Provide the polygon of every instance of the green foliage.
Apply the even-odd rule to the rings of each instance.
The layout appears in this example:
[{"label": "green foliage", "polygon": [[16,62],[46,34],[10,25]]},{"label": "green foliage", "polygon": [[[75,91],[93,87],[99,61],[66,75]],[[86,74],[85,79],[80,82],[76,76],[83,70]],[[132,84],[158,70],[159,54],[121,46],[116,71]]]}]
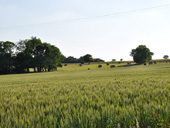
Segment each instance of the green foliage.
[{"label": "green foliage", "polygon": [[61,62],[65,62],[63,61],[67,58],[62,54],[61,55]]},{"label": "green foliage", "polygon": [[149,48],[148,48],[144,45],[139,45],[136,49],[132,49],[131,54],[130,54],[133,58],[136,63],[141,64],[151,60],[152,58],[153,53],[151,52],[150,52]]},{"label": "green foliage", "polygon": [[63,60],[62,58],[62,63],[80,63],[84,64],[86,61],[86,63],[95,62],[103,62],[105,61],[99,58],[94,58],[93,60],[92,55],[88,54],[87,54],[83,56],[82,56],[79,58],[78,59],[72,56],[67,57],[67,58],[63,56],[62,55]]},{"label": "green foliage", "polygon": [[93,57],[91,56],[93,55],[87,54],[82,57],[84,62],[89,62],[87,63],[93,62]]},{"label": "green foliage", "polygon": [[103,62],[105,61],[99,58],[95,58],[94,57],[93,62]]},{"label": "green foliage", "polygon": [[11,67],[13,66],[14,62],[14,52],[15,44],[13,42],[7,41],[6,42],[0,41],[0,73],[5,73],[3,74],[10,73],[12,72]]},{"label": "green foliage", "polygon": [[42,43],[41,40],[35,37],[30,38],[32,39],[21,40],[16,44],[13,43],[8,41],[4,42],[0,42],[0,74],[5,73],[3,74],[12,73],[18,72],[17,73],[25,72],[29,72],[30,68],[34,68],[34,72],[35,72],[37,68],[37,71],[40,72],[45,69],[45,70],[48,69],[48,71],[55,69],[60,65],[61,67],[61,59],[63,59],[63,56],[58,48],[53,45],[46,43]]},{"label": "green foliage", "polygon": [[79,59],[76,58],[72,56],[68,56],[70,57],[65,58],[63,62],[64,63],[79,63],[80,62]]},{"label": "green foliage", "polygon": [[164,59],[168,59],[170,57],[168,55],[164,55],[163,57]]},{"label": "green foliage", "polygon": [[[146,128],[149,126],[153,128],[157,127],[165,121],[165,122],[168,127],[170,110],[169,108],[170,104],[169,100],[170,98],[170,73],[170,64],[159,64],[155,65],[145,66],[141,65],[132,67],[122,67],[112,69],[106,68],[87,70],[78,70],[74,66],[72,71],[63,71],[43,73],[12,75],[0,76],[0,127],[53,127],[64,128],[72,127],[89,128],[118,127],[125,128],[139,125],[142,128]],[[154,120],[153,113],[156,113],[157,117],[156,123]]]}]

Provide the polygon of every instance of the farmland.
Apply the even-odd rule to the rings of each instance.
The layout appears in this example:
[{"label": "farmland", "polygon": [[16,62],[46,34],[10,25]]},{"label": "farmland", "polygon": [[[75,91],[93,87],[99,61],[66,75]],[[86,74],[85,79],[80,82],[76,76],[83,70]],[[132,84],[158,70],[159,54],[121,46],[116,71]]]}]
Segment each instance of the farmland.
[{"label": "farmland", "polygon": [[[168,126],[170,122],[170,78],[170,64],[166,63],[150,65],[137,65],[125,67],[108,68],[106,65],[99,69],[97,68],[97,64],[86,65],[81,67],[75,64],[70,65],[60,68],[55,72],[35,73],[8,75],[0,75],[0,127],[4,128],[7,127],[38,127],[36,128],[45,127],[71,127],[73,128],[78,127],[83,128],[90,127],[88,128],[101,127],[131,127],[139,125],[145,128],[149,126],[151,127]],[[90,67],[90,71],[86,69]]]}]

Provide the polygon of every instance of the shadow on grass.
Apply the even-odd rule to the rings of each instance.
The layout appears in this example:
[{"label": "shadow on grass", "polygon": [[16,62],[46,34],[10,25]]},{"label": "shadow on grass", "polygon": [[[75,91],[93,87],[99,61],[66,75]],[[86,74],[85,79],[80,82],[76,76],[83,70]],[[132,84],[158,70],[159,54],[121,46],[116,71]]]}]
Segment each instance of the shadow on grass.
[{"label": "shadow on grass", "polygon": [[130,64],[128,65],[122,65],[117,67],[129,67],[141,65],[142,64]]},{"label": "shadow on grass", "polygon": [[[53,72],[55,71],[42,71],[40,72],[26,72],[16,73],[18,72],[8,73],[4,74],[0,73],[0,77],[2,75],[10,75],[15,74],[13,75],[18,74],[28,74],[41,73]],[[57,69],[56,71],[58,71]]]}]

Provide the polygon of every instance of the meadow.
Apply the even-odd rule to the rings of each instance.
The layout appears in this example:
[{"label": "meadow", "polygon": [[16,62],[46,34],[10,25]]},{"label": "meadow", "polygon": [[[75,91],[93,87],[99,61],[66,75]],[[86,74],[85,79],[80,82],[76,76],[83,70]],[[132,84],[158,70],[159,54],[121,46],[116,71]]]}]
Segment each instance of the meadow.
[{"label": "meadow", "polygon": [[[115,128],[119,127],[122,128],[137,127],[145,128],[149,127],[153,128],[160,127],[166,127],[170,126],[170,64],[166,63],[161,64],[147,65],[137,65],[124,67],[120,67],[110,68],[104,64],[102,68],[97,68],[97,64],[84,65],[80,67],[78,64],[71,64],[58,69],[59,70],[54,72],[34,73],[23,74],[1,75],[0,78],[0,128],[8,128],[12,127],[17,128],[28,128],[33,127],[40,128],[44,127],[71,128]],[[90,67],[90,71],[86,69]]]}]

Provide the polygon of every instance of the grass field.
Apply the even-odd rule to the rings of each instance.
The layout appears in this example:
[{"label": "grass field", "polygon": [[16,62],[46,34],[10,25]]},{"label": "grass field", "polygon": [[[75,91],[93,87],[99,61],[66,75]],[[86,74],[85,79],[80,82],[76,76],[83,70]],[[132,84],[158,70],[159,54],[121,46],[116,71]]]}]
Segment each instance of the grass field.
[{"label": "grass field", "polygon": [[[135,126],[136,127],[146,128],[149,126],[153,128],[158,127],[168,127],[170,122],[170,64],[143,65],[139,65],[124,67],[108,68],[110,67],[104,66],[98,70],[97,64],[85,65],[81,67],[75,64],[60,68],[55,72],[22,74],[10,75],[0,75],[0,127],[5,128],[15,127],[18,128],[35,127],[39,128],[44,127],[57,127],[66,128],[70,127],[75,128],[79,127],[80,128],[112,128],[116,127],[127,128]],[[90,71],[86,69],[90,67]]]}]

